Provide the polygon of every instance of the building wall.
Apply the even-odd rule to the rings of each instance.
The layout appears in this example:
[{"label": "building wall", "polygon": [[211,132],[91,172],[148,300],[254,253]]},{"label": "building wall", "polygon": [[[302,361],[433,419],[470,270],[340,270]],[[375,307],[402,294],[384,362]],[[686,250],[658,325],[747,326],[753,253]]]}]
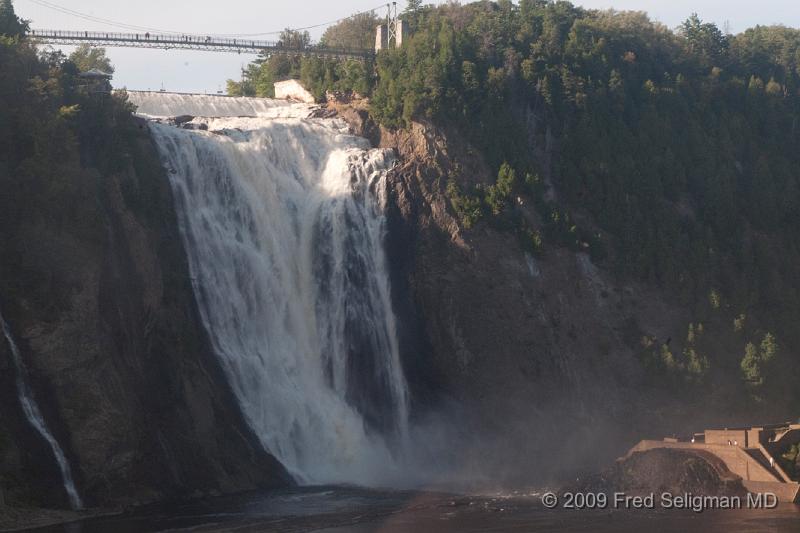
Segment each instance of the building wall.
[{"label": "building wall", "polygon": [[375,51],[379,51],[388,48],[388,28],[386,24],[381,24],[376,27],[376,32]]},{"label": "building wall", "polygon": [[728,470],[746,480],[765,482],[780,482],[780,480],[755,460],[741,446],[732,446],[727,444],[727,437],[723,444],[694,443],[678,442],[654,441],[645,440],[636,445],[629,453],[634,452],[660,448],[671,448],[689,450],[703,450],[713,454],[724,462]]},{"label": "building wall", "polygon": [[729,429],[725,430],[705,430],[705,444],[711,444],[728,445],[729,441],[732,443],[737,442],[739,447],[744,447],[748,446],[747,441],[747,430],[741,429]]},{"label": "building wall", "polygon": [[291,79],[286,81],[276,82],[274,85],[276,99],[283,99],[312,104],[316,102],[312,94],[306,90],[298,80]]},{"label": "building wall", "polygon": [[396,39],[396,47],[399,48],[402,46],[405,40],[408,36],[408,26],[403,20],[399,19],[395,23]]}]

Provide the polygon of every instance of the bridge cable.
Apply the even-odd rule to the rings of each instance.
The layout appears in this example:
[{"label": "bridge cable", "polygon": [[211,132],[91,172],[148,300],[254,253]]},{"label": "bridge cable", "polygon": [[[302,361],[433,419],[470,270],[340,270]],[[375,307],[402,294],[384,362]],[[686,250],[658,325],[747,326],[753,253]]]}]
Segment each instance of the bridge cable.
[{"label": "bridge cable", "polygon": [[[133,31],[148,31],[158,33],[166,33],[197,36],[206,35],[221,37],[251,37],[269,35],[277,35],[282,33],[287,30],[272,31],[270,32],[227,34],[202,34],[161,29],[124,23],[91,15],[70,9],[53,3],[46,0],[28,0],[31,2],[45,8],[51,9],[64,14],[100,24],[117,27]],[[370,9],[355,13],[350,16],[327,22],[310,26],[298,28],[286,28],[293,31],[302,31],[313,29],[338,23],[353,17],[364,14],[371,13],[386,7],[386,4],[381,4],[380,6]]]}]

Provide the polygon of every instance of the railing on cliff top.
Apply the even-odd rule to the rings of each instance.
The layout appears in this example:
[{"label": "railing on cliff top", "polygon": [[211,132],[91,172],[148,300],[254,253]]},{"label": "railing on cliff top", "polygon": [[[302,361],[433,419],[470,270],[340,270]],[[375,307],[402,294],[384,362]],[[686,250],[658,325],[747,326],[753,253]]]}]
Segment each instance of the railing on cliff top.
[{"label": "railing on cliff top", "polygon": [[207,36],[154,33],[120,33],[34,29],[28,33],[31,39],[44,44],[63,44],[72,45],[89,44],[94,46],[168,49],[181,49],[220,52],[281,54],[366,60],[374,57],[374,50],[335,48],[316,45],[308,45],[304,47],[287,46],[279,42]]}]

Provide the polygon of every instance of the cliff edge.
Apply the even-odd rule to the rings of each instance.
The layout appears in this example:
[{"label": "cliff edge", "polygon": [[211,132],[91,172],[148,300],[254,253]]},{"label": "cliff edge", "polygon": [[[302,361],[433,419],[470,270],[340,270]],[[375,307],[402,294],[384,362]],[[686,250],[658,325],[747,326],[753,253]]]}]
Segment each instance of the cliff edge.
[{"label": "cliff edge", "polygon": [[[31,384],[49,425],[71,463],[80,493],[89,507],[137,504],[150,501],[292,484],[289,474],[264,449],[245,423],[209,344],[195,304],[188,267],[180,236],[169,183],[144,122],[123,113],[107,139],[85,135],[78,145],[60,145],[65,182],[53,183],[44,169],[40,178],[23,179],[23,169],[0,182],[0,228],[0,303],[30,373]],[[0,475],[5,503],[11,506],[67,506],[58,472],[47,447],[24,419],[17,398],[8,345],[0,342],[0,392],[5,409],[0,412]]]}]

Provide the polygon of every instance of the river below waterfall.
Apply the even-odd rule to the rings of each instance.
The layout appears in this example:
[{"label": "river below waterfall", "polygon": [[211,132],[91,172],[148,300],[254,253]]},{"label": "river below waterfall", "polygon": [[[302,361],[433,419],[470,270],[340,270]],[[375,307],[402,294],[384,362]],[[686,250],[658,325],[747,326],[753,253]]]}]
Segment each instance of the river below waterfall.
[{"label": "river below waterfall", "polygon": [[37,529],[41,533],[141,533],[165,531],[219,532],[226,531],[249,532],[350,532],[361,533],[440,532],[445,533],[554,531],[583,532],[650,531],[683,533],[721,531],[770,532],[796,532],[800,518],[800,506],[784,504],[773,510],[718,510],[695,513],[688,511],[580,511],[548,510],[541,505],[538,492],[471,496],[419,491],[388,491],[341,487],[308,487],[300,489],[251,494],[197,501],[181,505],[163,505],[144,507],[130,513]]}]

